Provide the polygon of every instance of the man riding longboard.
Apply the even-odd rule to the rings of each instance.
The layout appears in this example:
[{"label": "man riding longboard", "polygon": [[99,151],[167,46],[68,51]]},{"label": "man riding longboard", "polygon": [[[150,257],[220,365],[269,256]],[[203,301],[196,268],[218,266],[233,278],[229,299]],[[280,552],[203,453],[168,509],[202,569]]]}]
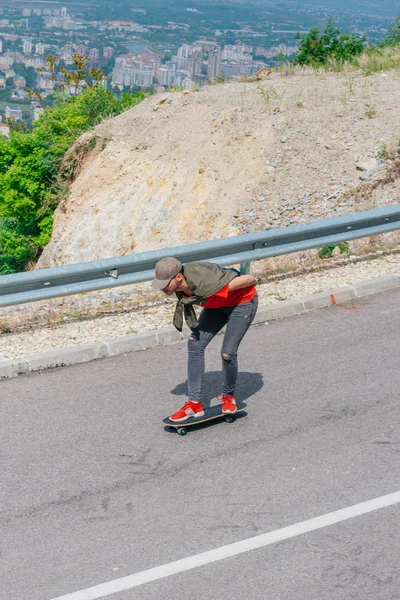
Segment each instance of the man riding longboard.
[{"label": "man riding longboard", "polygon": [[[182,331],[183,317],[191,331],[188,343],[188,400],[181,409],[169,417],[172,422],[181,423],[193,417],[202,417],[204,413],[201,397],[201,387],[205,368],[204,353],[207,346],[217,333],[226,325],[221,351],[223,388],[218,398],[222,401],[222,413],[227,414],[234,414],[237,410],[234,394],[238,371],[237,350],[255,316],[258,304],[258,299],[255,287],[256,278],[251,275],[242,275],[234,269],[224,268],[214,263],[206,262],[195,262],[184,265],[174,257],[167,257],[160,260],[155,267],[155,277],[152,282],[152,286],[169,296],[175,293],[178,299],[174,316],[173,323],[178,331]],[[201,305],[202,310],[198,319],[192,305]]]}]

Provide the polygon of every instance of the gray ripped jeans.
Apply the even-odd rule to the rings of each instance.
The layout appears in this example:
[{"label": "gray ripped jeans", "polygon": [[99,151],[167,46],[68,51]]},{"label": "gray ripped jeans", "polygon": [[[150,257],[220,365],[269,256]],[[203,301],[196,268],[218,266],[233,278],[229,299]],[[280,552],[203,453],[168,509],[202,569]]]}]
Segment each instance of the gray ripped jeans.
[{"label": "gray ripped jeans", "polygon": [[188,342],[188,391],[189,399],[197,402],[201,400],[201,390],[205,367],[204,353],[207,346],[217,333],[226,325],[226,329],[221,350],[223,383],[222,391],[223,395],[234,395],[238,369],[237,350],[246,332],[254,319],[258,305],[258,299],[257,294],[251,302],[240,304],[236,306],[210,309],[204,308],[200,315],[197,329],[193,330]]}]

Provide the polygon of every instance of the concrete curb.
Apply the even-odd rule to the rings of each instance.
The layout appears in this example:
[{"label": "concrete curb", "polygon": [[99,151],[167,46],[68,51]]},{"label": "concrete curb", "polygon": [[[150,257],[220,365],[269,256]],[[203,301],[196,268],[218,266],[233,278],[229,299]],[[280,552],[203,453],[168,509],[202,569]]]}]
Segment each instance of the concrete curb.
[{"label": "concrete curb", "polygon": [[[155,331],[136,335],[128,335],[91,344],[51,351],[36,355],[3,361],[0,361],[0,379],[11,378],[19,375],[51,368],[84,363],[100,358],[109,357],[163,345],[170,345],[186,339],[189,330],[179,333],[172,326]],[[373,279],[353,286],[346,286],[310,296],[287,301],[269,306],[260,306],[254,321],[253,325],[273,320],[282,319],[314,310],[332,306],[332,294],[336,303],[340,303],[395,288],[400,286],[400,275],[391,275]]]}]

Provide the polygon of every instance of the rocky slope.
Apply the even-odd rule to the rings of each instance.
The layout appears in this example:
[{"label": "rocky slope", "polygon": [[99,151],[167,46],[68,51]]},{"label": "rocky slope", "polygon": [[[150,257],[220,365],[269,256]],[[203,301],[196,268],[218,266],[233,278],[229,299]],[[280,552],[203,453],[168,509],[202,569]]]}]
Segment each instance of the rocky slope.
[{"label": "rocky slope", "polygon": [[38,268],[116,256],[303,222],[322,217],[371,208],[382,204],[399,203],[400,187],[395,156],[400,135],[400,73],[393,71],[368,77],[356,73],[342,74],[336,73],[318,74],[305,70],[288,77],[275,72],[253,82],[238,82],[208,87],[198,92],[167,93],[154,96],[123,114],[104,123],[78,141],[71,154],[80,171],[71,185],[71,194],[61,202],[56,212],[53,235],[38,264]]}]

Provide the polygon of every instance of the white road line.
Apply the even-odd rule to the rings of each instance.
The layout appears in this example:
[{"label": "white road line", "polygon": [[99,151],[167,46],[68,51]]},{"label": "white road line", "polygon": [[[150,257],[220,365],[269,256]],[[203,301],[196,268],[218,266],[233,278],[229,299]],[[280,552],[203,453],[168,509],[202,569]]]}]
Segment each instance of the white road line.
[{"label": "white road line", "polygon": [[309,532],[390,506],[400,503],[400,491],[380,497],[283,528],[236,542],[164,565],[146,570],[89,588],[54,598],[51,600],[95,600],[151,582],[231,557]]}]

